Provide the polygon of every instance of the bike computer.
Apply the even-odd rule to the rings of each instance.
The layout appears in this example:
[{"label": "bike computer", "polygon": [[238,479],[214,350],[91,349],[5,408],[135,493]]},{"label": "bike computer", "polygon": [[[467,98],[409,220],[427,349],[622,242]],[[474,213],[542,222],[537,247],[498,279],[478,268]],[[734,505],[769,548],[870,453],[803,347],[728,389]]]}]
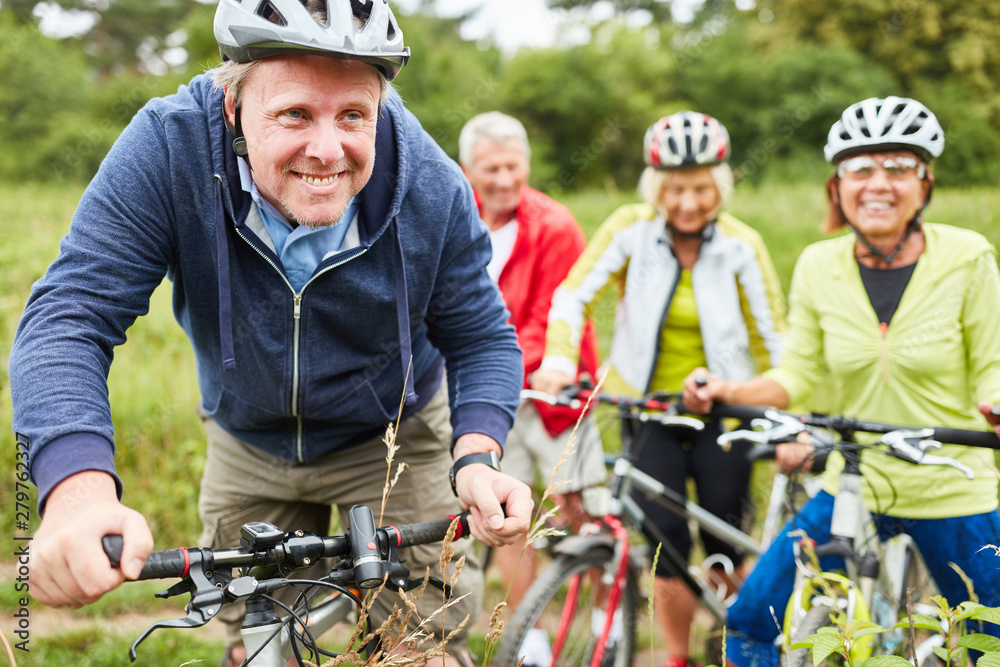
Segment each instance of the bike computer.
[{"label": "bike computer", "polygon": [[281,542],[284,536],[284,532],[276,526],[267,522],[250,522],[242,525],[240,531],[240,542],[243,547],[249,550],[256,551],[270,548]]}]

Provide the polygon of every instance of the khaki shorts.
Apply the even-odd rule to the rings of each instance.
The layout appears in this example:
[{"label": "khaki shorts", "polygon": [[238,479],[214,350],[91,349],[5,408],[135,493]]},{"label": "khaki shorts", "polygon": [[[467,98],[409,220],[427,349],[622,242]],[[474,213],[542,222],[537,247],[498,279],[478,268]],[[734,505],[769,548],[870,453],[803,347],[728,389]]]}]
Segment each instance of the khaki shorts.
[{"label": "khaki shorts", "polygon": [[[503,472],[535,488],[539,477],[543,486],[553,479],[557,482],[566,482],[553,489],[557,494],[577,491],[602,483],[607,475],[599,432],[592,414],[588,414],[579,425],[570,443],[573,428],[568,429],[555,438],[549,435],[533,402],[527,399],[520,404],[513,427],[508,436],[501,464]],[[567,457],[553,477],[553,472],[563,456],[568,444],[572,445]]]},{"label": "khaki shorts", "polygon": [[[300,529],[320,535],[329,535],[330,506],[337,506],[342,526],[347,526],[347,511],[356,503],[370,506],[378,523],[386,471],[387,450],[382,438],[302,464],[279,459],[231,436],[211,419],[203,419],[208,439],[208,455],[201,487],[198,509],[204,526],[199,546],[217,548],[238,546],[240,525],[250,521],[267,521],[287,532]],[[449,484],[451,429],[446,387],[441,388],[426,407],[400,424],[392,475],[401,461],[408,465],[390,494],[382,524],[409,524],[441,518],[461,510]],[[447,609],[444,625],[450,632],[469,614],[471,624],[475,621],[482,603],[483,577],[473,555],[471,539],[457,541],[452,565],[464,554],[467,559],[455,588],[455,598],[469,594]],[[400,554],[414,578],[420,578],[429,566],[431,575],[440,578],[441,543],[401,549]],[[241,643],[239,631],[245,611],[242,604],[224,606],[218,617],[226,624],[228,646]],[[376,598],[372,613],[374,629],[390,614],[394,603],[405,609],[397,594],[386,590]],[[428,618],[443,605],[440,589],[429,587],[417,605],[421,618]],[[465,648],[465,632],[449,641],[449,654]],[[426,626],[440,641],[442,626],[440,613]],[[296,573],[303,578],[324,572],[320,567]],[[453,574],[453,565],[449,568],[448,581]],[[414,630],[420,619],[411,624]]]}]

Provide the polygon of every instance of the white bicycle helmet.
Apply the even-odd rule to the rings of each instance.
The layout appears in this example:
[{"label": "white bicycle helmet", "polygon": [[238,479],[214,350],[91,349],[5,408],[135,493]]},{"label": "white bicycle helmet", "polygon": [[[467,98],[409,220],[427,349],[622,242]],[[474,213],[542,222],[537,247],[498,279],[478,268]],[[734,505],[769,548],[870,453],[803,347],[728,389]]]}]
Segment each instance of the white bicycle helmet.
[{"label": "white bicycle helmet", "polygon": [[834,165],[844,158],[854,154],[877,151],[909,150],[926,162],[939,157],[944,147],[944,132],[935,115],[921,103],[913,99],[890,96],[884,99],[870,98],[852,105],[843,112],[842,116],[831,128],[824,151],[825,159]]},{"label": "white bicycle helmet", "polygon": [[658,169],[672,169],[702,166],[713,166],[721,163],[728,159],[730,152],[730,141],[728,132],[720,122],[709,115],[692,111],[684,111],[659,119],[647,130],[644,140],[644,151],[645,161],[648,166]]},{"label": "white bicycle helmet", "polygon": [[[410,57],[410,51],[403,43],[403,35],[386,0],[220,0],[214,22],[214,33],[224,58],[243,63],[280,53],[316,53],[364,61],[378,68],[391,81]],[[319,23],[313,12],[326,16],[325,22]]]}]

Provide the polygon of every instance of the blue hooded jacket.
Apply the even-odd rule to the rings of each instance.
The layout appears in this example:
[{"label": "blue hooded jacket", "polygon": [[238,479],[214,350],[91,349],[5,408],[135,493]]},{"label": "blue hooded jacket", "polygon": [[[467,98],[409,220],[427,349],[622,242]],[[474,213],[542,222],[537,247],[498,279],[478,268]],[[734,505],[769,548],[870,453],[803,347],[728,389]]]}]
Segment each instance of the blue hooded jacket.
[{"label": "blue hooded jacket", "polygon": [[481,432],[503,443],[514,416],[522,380],[520,353],[499,292],[485,271],[491,247],[468,184],[455,163],[435,144],[395,93],[388,96],[377,125],[374,173],[360,194],[359,245],[325,259],[299,294],[292,288],[262,229],[247,223],[252,201],[241,187],[236,159],[223,118],[223,95],[201,74],[173,95],[147,103],[121,135],[84,194],[56,260],[34,286],[16,335],[9,363],[15,431],[30,440],[30,473],[39,490],[39,506],[58,482],[84,469],[114,473],[114,438],[106,382],[114,347],[126,341],[126,329],[148,310],[150,295],[166,274],[173,282],[173,311],[194,347],[204,411],[233,435],[279,457],[302,462],[367,441],[396,418],[405,388],[404,418],[423,407],[440,385],[446,360],[454,436]]}]

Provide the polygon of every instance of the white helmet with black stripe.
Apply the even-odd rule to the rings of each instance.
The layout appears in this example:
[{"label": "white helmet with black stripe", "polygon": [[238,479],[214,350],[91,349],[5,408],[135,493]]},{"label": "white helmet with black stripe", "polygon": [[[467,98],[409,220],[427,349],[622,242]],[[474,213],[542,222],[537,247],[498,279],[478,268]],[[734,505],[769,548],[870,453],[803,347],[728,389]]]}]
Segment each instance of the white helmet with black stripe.
[{"label": "white helmet with black stripe", "polygon": [[659,119],[647,130],[644,140],[644,155],[646,164],[656,169],[673,169],[717,165],[727,160],[730,153],[730,140],[727,130],[718,120],[706,114],[692,111],[684,111]]},{"label": "white helmet with black stripe", "polygon": [[320,54],[359,60],[374,65],[387,79],[392,80],[409,58],[410,52],[403,42],[403,35],[386,0],[220,0],[214,22],[214,33],[224,58],[243,63],[282,53]]},{"label": "white helmet with black stripe", "polygon": [[885,98],[870,98],[849,106],[830,129],[824,154],[827,161],[834,165],[845,158],[859,153],[902,150],[911,151],[927,163],[939,157],[944,147],[944,131],[934,114],[923,104],[913,99],[892,96]]}]

